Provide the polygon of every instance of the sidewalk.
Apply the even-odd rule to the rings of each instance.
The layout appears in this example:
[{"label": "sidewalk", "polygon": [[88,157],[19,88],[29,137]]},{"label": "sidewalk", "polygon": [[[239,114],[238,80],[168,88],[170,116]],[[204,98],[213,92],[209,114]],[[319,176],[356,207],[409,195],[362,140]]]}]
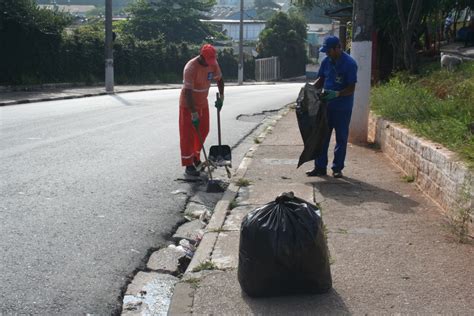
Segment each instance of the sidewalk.
[{"label": "sidewalk", "polygon": [[[183,278],[175,288],[168,315],[206,314],[228,315],[259,314],[267,315],[308,314],[442,314],[471,315],[474,310],[474,245],[459,244],[451,240],[440,210],[422,195],[414,184],[403,181],[402,175],[381,152],[369,148],[349,145],[347,163],[343,179],[335,179],[330,176],[319,178],[308,178],[304,171],[312,167],[309,163],[296,170],[297,159],[303,148],[297,125],[294,111],[290,110],[266,137],[243,161],[234,179],[245,178],[251,181],[250,187],[241,187],[231,184],[223,199],[218,203],[199,247]],[[294,191],[300,198],[321,203],[323,218],[328,230],[328,243],[332,260],[333,289],[329,294],[252,299],[242,293],[237,278],[240,221],[249,211],[272,200],[279,194],[286,191]],[[197,272],[207,260],[211,260],[215,267]],[[228,209],[236,203],[230,203],[238,193],[236,208]]]}]

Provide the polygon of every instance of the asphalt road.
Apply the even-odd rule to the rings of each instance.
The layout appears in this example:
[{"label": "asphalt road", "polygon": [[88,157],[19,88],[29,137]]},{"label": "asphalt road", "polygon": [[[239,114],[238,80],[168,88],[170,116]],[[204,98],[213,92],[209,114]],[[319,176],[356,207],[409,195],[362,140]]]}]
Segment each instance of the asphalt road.
[{"label": "asphalt road", "polygon": [[[185,202],[185,196],[170,194],[175,190],[185,188],[186,184],[174,181],[184,173],[179,161],[178,124],[178,90],[163,90],[10,106],[0,108],[0,252],[0,313],[45,314],[110,314],[119,309],[119,298],[128,276],[138,267],[149,250],[160,246],[181,218],[180,212]],[[234,145],[258,124],[258,120],[236,120],[237,116],[278,109],[295,100],[301,84],[280,84],[259,86],[228,87],[222,117],[225,144]],[[206,144],[217,144],[214,128]],[[211,111],[212,123],[215,126],[215,111]],[[211,101],[217,89],[212,88],[210,93]]]}]

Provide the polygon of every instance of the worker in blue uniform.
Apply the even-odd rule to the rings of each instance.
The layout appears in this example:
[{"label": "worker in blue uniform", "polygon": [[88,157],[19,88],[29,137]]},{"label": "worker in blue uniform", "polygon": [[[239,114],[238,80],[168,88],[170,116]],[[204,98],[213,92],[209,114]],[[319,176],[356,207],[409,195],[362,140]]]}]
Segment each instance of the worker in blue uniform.
[{"label": "worker in blue uniform", "polygon": [[331,169],[335,178],[341,178],[345,159],[349,132],[349,128],[354,100],[354,93],[357,80],[357,63],[352,57],[343,51],[339,39],[335,36],[330,36],[325,39],[320,51],[326,53],[327,57],[323,59],[318,73],[318,77],[314,83],[317,88],[324,88],[323,98],[328,102],[327,113],[329,132],[324,144],[322,152],[315,160],[315,165],[314,169],[305,173],[309,176],[325,176],[327,173],[328,157],[328,149],[333,129],[335,130],[336,138],[336,145],[334,151],[334,158]]}]

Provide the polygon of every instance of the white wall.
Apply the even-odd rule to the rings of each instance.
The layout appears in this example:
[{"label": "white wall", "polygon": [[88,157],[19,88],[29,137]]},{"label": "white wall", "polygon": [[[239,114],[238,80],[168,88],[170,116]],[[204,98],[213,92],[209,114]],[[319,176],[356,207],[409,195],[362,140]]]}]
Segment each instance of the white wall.
[{"label": "white wall", "polygon": [[[244,24],[244,40],[256,41],[259,37],[259,35],[265,27],[265,23],[254,23],[250,24]],[[223,30],[227,30],[226,34],[234,40],[239,40],[239,33],[240,31],[239,24],[235,23],[231,24],[225,24],[224,22],[223,26]]]}]

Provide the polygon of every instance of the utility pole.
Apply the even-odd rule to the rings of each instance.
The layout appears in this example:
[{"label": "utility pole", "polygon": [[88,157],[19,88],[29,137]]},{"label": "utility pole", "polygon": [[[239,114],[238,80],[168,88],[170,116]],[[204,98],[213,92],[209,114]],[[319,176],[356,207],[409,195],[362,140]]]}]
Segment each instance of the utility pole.
[{"label": "utility pole", "polygon": [[243,33],[244,27],[243,23],[244,13],[244,0],[240,0],[240,22],[239,43],[239,55],[238,76],[238,85],[242,85],[243,83],[243,66],[244,62],[243,51]]},{"label": "utility pole", "polygon": [[106,31],[105,48],[105,87],[107,93],[114,93],[114,73],[113,50],[113,44],[112,21],[112,0],[105,0],[105,27]]},{"label": "utility pole", "polygon": [[368,134],[369,99],[371,84],[372,44],[373,19],[374,5],[374,0],[353,0],[353,18],[352,22],[353,28],[351,54],[358,64],[358,80],[355,91],[354,100],[354,105],[351,123],[350,127],[349,140],[354,143],[366,143]]}]

